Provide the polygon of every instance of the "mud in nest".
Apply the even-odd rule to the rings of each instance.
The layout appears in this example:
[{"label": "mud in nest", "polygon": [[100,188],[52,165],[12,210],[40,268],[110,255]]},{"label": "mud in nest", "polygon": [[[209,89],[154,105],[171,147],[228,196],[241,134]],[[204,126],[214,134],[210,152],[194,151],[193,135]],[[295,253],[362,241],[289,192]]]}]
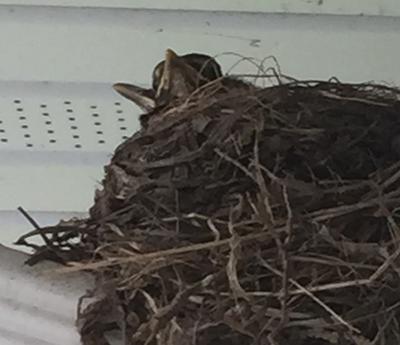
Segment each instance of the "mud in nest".
[{"label": "mud in nest", "polygon": [[83,344],[107,344],[107,332],[114,331],[122,337],[124,344],[237,345],[264,344],[322,345],[339,344],[400,344],[399,212],[400,202],[400,114],[399,91],[385,86],[365,84],[352,85],[335,82],[294,82],[267,88],[221,86],[218,81],[201,88],[185,101],[155,112],[148,117],[147,126],[118,147],[109,165],[105,166],[105,177],[87,219],[64,221],[56,226],[38,229],[20,238],[18,244],[29,245],[28,238],[41,235],[46,244],[36,248],[30,264],[49,258],[67,265],[65,271],[87,270],[93,272],[98,282],[89,296],[94,298],[78,315],[78,324]]}]

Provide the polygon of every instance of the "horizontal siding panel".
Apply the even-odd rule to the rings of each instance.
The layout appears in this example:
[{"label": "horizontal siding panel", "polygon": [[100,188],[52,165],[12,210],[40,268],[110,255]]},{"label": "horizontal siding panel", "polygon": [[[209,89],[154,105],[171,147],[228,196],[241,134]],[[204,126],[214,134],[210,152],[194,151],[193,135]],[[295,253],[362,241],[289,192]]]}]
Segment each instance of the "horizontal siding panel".
[{"label": "horizontal siding panel", "polygon": [[[231,52],[260,59],[272,55],[277,58],[284,72],[298,78],[328,78],[333,75],[348,81],[383,80],[399,83],[400,78],[397,66],[400,56],[400,22],[397,18],[377,17],[313,16],[265,14],[238,14],[194,12],[182,13],[165,11],[56,8],[17,8],[10,12],[0,6],[0,39],[3,45],[0,79],[10,81],[101,83],[110,84],[117,81],[129,81],[141,84],[148,84],[153,66],[161,59],[166,48],[170,47],[181,53],[197,51],[215,55]],[[240,58],[232,54],[217,57],[226,71]],[[241,63],[232,73],[254,73],[255,69],[251,64]]]},{"label": "horizontal siding panel", "polygon": [[396,16],[400,15],[400,5],[398,0],[365,0],[361,1],[357,0],[270,0],[266,1],[254,0],[217,0],[163,0],[159,1],[137,0],[27,0],[1,0],[0,4],[7,5],[49,6],[93,7],[118,8],[150,9],[165,10],[190,10],[213,11],[257,12],[272,13],[302,13],[325,14],[356,15],[373,15]]}]

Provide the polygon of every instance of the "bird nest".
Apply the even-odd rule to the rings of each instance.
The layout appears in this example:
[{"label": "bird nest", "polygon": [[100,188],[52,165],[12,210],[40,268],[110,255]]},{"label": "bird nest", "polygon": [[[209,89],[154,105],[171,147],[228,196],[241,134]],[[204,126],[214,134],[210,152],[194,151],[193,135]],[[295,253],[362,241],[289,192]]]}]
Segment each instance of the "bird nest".
[{"label": "bird nest", "polygon": [[41,235],[47,243],[35,248],[30,264],[47,258],[66,264],[64,271],[87,270],[96,276],[96,287],[89,295],[94,298],[79,311],[78,324],[83,344],[108,344],[107,335],[111,330],[121,335],[125,344],[237,345],[264,344],[328,345],[335,344],[398,344],[400,340],[399,220],[400,194],[400,115],[399,90],[380,85],[293,81],[268,88],[228,88],[218,80],[200,88],[189,97],[153,113],[145,126],[117,148],[111,161],[105,168],[105,176],[88,219],[64,221],[55,226],[39,229],[22,237],[18,243],[28,245],[29,237]]}]

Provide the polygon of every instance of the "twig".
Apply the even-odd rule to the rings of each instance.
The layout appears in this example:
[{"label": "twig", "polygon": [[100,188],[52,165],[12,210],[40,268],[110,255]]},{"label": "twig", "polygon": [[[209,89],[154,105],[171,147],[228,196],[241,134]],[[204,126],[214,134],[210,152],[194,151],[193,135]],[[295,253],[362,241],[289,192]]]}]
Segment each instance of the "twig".
[{"label": "twig", "polygon": [[246,294],[240,283],[238,276],[238,272],[237,268],[240,254],[241,250],[241,245],[240,236],[236,232],[234,228],[232,217],[232,208],[230,214],[230,219],[228,227],[230,235],[231,235],[229,243],[230,248],[228,261],[226,265],[226,272],[228,279],[230,288],[233,293],[236,303],[238,303],[239,298],[241,298],[248,301]]},{"label": "twig", "polygon": [[231,163],[237,167],[241,170],[249,177],[255,182],[257,182],[256,178],[253,175],[250,171],[239,162],[236,160],[230,157],[226,154],[221,151],[221,150],[216,148],[214,151],[222,158]]},{"label": "twig", "polygon": [[272,229],[275,223],[274,215],[272,209],[270,199],[270,194],[267,187],[264,177],[262,173],[260,161],[259,157],[258,142],[258,136],[260,135],[259,131],[255,128],[255,137],[253,151],[254,159],[255,175],[256,175],[255,179],[260,191],[257,196],[259,202],[263,207],[259,211],[259,212],[263,219],[262,219],[266,226]]},{"label": "twig", "polygon": [[33,219],[23,207],[19,206],[17,209],[28,221],[38,232],[38,233],[43,240],[46,245],[50,248],[54,247],[53,246],[50,240],[45,235],[41,230],[41,228],[39,224]]},{"label": "twig", "polygon": [[[298,289],[302,290],[304,294],[311,298],[313,300],[332,316],[332,317],[351,331],[360,334],[360,330],[354,327],[347,322],[339,315],[322,301],[308,290],[296,281],[290,277],[289,282],[296,286]],[[259,259],[263,266],[265,267],[275,274],[281,277],[283,276],[283,273],[277,270],[270,265],[263,259],[260,256]]]},{"label": "twig", "polygon": [[393,263],[397,258],[400,254],[400,245],[393,254],[388,258],[385,261],[370,277],[369,279],[372,283],[372,281],[376,281],[387,269],[389,266],[393,264]]},{"label": "twig", "polygon": [[[308,217],[312,219],[316,222],[324,221],[357,211],[372,207],[377,206],[381,203],[381,198],[373,198],[373,199],[366,201],[353,204],[334,207],[327,209],[319,210],[308,214]],[[392,191],[394,192],[387,193],[384,197],[386,202],[394,200],[399,200],[397,199],[391,199],[395,197],[399,199],[399,191]]]},{"label": "twig", "polygon": [[387,107],[390,106],[386,103],[378,102],[370,100],[360,98],[350,97],[346,97],[340,96],[330,92],[326,91],[319,91],[319,93],[323,96],[327,98],[338,100],[349,101],[361,103],[369,105],[374,105],[383,107]]},{"label": "twig", "polygon": [[395,315],[396,315],[393,311],[390,316],[385,321],[383,326],[379,328],[379,329],[376,335],[373,340],[372,339],[371,345],[373,345],[377,344],[385,330],[389,325],[392,321]]},{"label": "twig", "polygon": [[[368,285],[373,281],[369,278],[367,279],[355,280],[343,282],[325,284],[317,286],[307,287],[307,291],[312,292],[317,292],[334,290],[353,287],[357,286]],[[246,291],[247,296],[260,297],[279,297],[283,294],[280,292],[258,291]],[[290,296],[300,295],[304,295],[305,293],[303,289],[295,289],[291,290],[288,290],[287,294]],[[230,293],[222,293],[220,294],[228,296]]]},{"label": "twig", "polygon": [[[80,271],[85,270],[93,270],[101,268],[137,262],[141,262],[141,263],[161,257],[165,258],[170,256],[187,254],[203,250],[208,250],[219,247],[229,246],[231,239],[229,238],[218,241],[214,241],[186,246],[178,248],[164,250],[142,254],[138,254],[137,256],[121,257],[113,257],[95,262],[90,263],[68,262],[72,266],[53,270],[56,272],[63,273]],[[265,240],[273,238],[271,232],[262,232],[260,233],[254,233],[240,237],[240,241],[244,241]],[[274,230],[277,233],[285,231],[286,227],[281,227]]]}]

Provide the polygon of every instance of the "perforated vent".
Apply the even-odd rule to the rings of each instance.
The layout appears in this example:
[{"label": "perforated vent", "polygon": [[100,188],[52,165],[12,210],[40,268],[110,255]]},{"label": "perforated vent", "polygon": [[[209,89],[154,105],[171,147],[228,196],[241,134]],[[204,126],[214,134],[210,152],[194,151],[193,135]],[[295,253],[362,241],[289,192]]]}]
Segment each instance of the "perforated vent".
[{"label": "perforated vent", "polygon": [[[102,88],[103,92],[96,94],[87,95],[83,94],[77,95],[76,90],[65,97],[58,95],[42,93],[41,95],[24,94],[20,97],[0,95],[0,150],[29,150],[52,151],[70,151],[74,150],[95,151],[111,151],[121,142],[138,129],[137,110],[133,105],[120,99],[118,95],[114,95],[110,85],[109,90]],[[103,90],[107,90],[106,95]]]}]

